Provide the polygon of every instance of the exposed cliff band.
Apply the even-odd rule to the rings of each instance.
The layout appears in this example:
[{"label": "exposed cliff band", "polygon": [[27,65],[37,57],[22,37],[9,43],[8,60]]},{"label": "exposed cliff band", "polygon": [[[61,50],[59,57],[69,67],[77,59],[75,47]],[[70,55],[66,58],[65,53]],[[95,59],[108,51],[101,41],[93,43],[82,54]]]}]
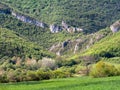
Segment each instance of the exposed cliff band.
[{"label": "exposed cliff band", "polygon": [[42,28],[48,28],[48,26],[51,32],[52,33],[56,33],[60,32],[64,30],[70,33],[78,32],[82,32],[83,30],[83,29],[75,27],[69,25],[64,21],[62,21],[61,25],[58,25],[54,24],[48,25],[45,23],[37,20],[33,18],[23,14],[19,13],[15,11],[11,8],[6,5],[5,5],[1,3],[0,4],[1,8],[0,6],[0,13],[5,14],[9,14],[17,18],[17,19],[26,23],[32,24]]},{"label": "exposed cliff band", "polygon": [[12,11],[11,15],[15,16],[17,19],[23,21],[23,22],[33,24],[42,28],[46,28],[47,26],[48,25],[44,23],[34,19],[28,16],[27,16],[20,14],[16,13]]}]

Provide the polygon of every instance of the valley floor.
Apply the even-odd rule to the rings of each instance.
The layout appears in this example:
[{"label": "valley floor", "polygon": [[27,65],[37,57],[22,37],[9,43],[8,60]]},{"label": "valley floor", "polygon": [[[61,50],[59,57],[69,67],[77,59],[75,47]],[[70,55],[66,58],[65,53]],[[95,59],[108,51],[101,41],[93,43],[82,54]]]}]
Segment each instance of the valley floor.
[{"label": "valley floor", "polygon": [[26,82],[11,84],[13,83],[9,84],[0,84],[0,90],[120,90],[120,76],[116,76],[118,77],[112,77],[102,78],[98,78],[82,77],[74,78],[58,79],[44,81],[32,82]]}]

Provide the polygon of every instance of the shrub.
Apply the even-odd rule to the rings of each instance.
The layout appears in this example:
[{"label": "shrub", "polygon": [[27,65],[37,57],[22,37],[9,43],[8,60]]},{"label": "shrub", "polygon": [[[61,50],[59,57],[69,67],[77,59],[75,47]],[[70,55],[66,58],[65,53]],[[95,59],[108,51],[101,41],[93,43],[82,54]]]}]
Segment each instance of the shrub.
[{"label": "shrub", "polygon": [[50,71],[46,71],[38,70],[37,72],[37,76],[39,79],[40,80],[44,80],[51,79],[53,75],[54,74]]},{"label": "shrub", "polygon": [[2,74],[4,75],[0,75],[0,83],[8,83],[8,80],[6,74]]},{"label": "shrub", "polygon": [[41,67],[47,69],[48,68],[53,70],[54,69],[57,67],[55,62],[56,61],[49,58],[43,58],[41,61]]},{"label": "shrub", "polygon": [[118,75],[119,73],[117,69],[114,65],[106,63],[107,62],[99,61],[97,64],[93,65],[92,69],[90,71],[90,76],[95,77],[101,77],[114,76]]},{"label": "shrub", "polygon": [[53,78],[66,78],[71,76],[72,75],[68,72],[64,72],[60,70],[56,70],[54,71],[53,72],[53,76],[54,74]]},{"label": "shrub", "polygon": [[27,74],[27,80],[30,81],[38,81],[39,79],[37,75],[34,71],[29,71]]},{"label": "shrub", "polygon": [[78,63],[74,60],[72,59],[70,60],[66,60],[62,61],[62,66],[72,66]]}]

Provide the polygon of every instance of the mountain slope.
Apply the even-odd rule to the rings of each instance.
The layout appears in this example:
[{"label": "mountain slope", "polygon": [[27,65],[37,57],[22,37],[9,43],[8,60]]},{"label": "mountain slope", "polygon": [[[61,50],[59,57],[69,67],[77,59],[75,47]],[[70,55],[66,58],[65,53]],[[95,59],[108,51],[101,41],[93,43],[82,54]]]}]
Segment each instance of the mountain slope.
[{"label": "mountain slope", "polygon": [[51,51],[57,54],[58,55],[70,57],[76,55],[76,54],[80,54],[87,50],[88,49],[93,45],[108,35],[112,33],[110,29],[110,28],[107,27],[107,28],[101,30],[95,33],[87,35],[83,35],[73,40],[67,40],[61,43],[52,44],[54,45],[50,48],[50,52]]},{"label": "mountain slope", "polygon": [[33,17],[48,24],[53,24],[53,23],[57,24],[61,24],[62,20],[66,21],[69,25],[80,27],[87,31],[88,32],[94,32],[106,27],[112,24],[112,22],[113,22],[119,19],[120,15],[120,6],[119,8],[120,1],[118,0],[101,0],[103,1],[95,0],[33,0],[35,1],[31,0],[0,0],[3,2],[18,11]]},{"label": "mountain slope", "polygon": [[11,58],[15,56],[17,57],[26,58],[30,58],[41,59],[43,57],[53,57],[52,54],[51,54],[47,52],[41,47],[29,41],[25,40],[25,37],[24,39],[19,36],[20,35],[12,31],[6,29],[0,28],[0,53],[1,51],[0,56],[1,59],[5,57]]},{"label": "mountain slope", "polygon": [[62,42],[68,39],[73,39],[77,37],[81,36],[82,33],[75,33],[71,34],[66,32],[62,32],[54,34],[52,34],[48,28],[42,29],[44,28],[37,27],[37,26],[22,22],[23,21],[18,20],[14,17],[10,15],[0,14],[0,27],[6,28],[10,30],[12,30],[18,33],[22,36],[28,38],[30,41],[35,42],[44,48],[47,49],[55,43]]},{"label": "mountain slope", "polygon": [[111,58],[112,57],[120,57],[120,32],[118,32],[112,35],[110,35],[104,38],[100,41],[94,45],[83,54],[84,55],[95,55],[103,57]]}]

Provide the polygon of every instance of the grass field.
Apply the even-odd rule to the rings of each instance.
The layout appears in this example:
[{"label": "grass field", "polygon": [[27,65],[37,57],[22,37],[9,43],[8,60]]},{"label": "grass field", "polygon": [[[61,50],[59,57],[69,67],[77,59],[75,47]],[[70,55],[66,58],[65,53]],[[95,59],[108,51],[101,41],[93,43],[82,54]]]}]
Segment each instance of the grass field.
[{"label": "grass field", "polygon": [[120,90],[120,76],[116,77],[112,77],[102,78],[98,78],[82,77],[75,78],[59,79],[49,80],[45,81],[31,82],[26,82],[11,84],[13,83],[9,84],[0,84],[0,90]]}]

